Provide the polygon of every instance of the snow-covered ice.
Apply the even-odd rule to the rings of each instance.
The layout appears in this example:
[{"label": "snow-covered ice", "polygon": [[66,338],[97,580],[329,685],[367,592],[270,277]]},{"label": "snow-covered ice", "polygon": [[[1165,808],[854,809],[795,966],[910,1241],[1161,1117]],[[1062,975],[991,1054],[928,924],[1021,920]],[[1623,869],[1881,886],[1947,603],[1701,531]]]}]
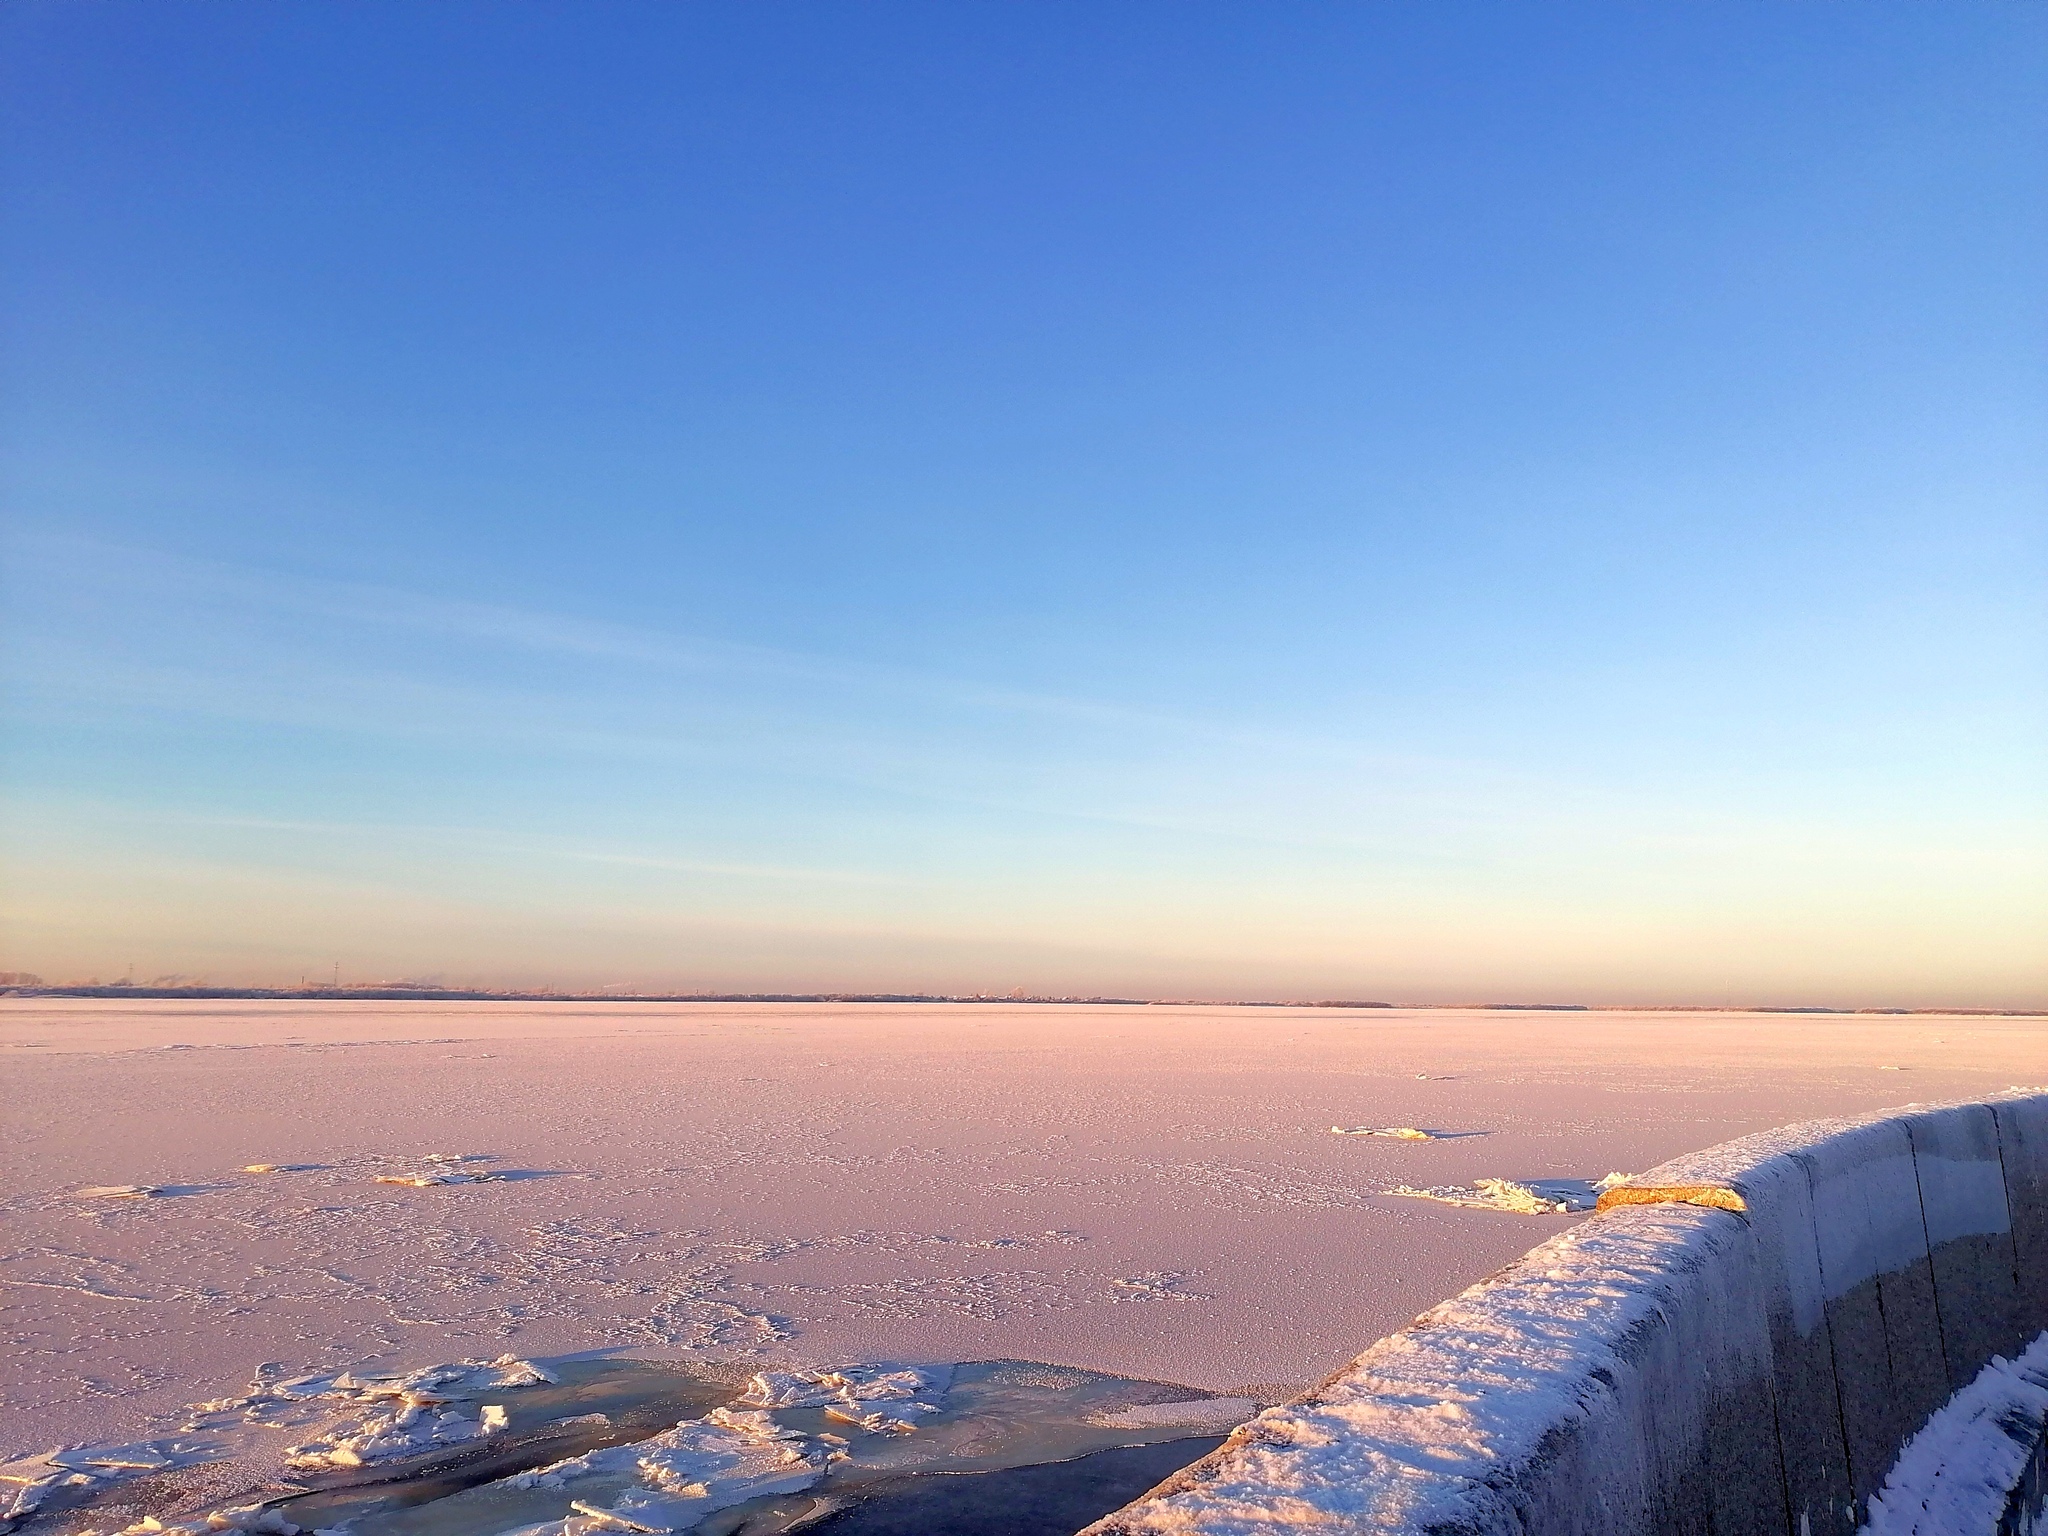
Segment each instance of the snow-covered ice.
[{"label": "snow-covered ice", "polygon": [[[1593,1178],[1790,1121],[1895,1103],[1903,1064],[1919,1098],[1961,1097],[2048,1075],[2048,1021],[2037,1019],[1486,1012],[1165,1007],[173,1002],[0,999],[11,1156],[0,1171],[1,1275],[12,1322],[0,1376],[1,1456],[199,1436],[185,1407],[283,1362],[273,1379],[405,1374],[459,1357],[615,1355],[731,1364],[735,1379],[870,1363],[1038,1359],[1269,1401],[1323,1376],[1371,1342],[1529,1247],[1532,1223],[1388,1192]],[[290,1443],[333,1441],[319,1416],[391,1409],[325,1400],[274,1410],[311,1415]],[[1485,1132],[1426,1141],[1331,1134],[1331,1126]],[[480,1432],[487,1404],[519,1413],[516,1387],[453,1405]],[[489,1183],[378,1184],[439,1172],[493,1174]],[[158,1197],[80,1198],[81,1189],[158,1189]],[[929,1431],[887,1438],[908,1453]]]}]

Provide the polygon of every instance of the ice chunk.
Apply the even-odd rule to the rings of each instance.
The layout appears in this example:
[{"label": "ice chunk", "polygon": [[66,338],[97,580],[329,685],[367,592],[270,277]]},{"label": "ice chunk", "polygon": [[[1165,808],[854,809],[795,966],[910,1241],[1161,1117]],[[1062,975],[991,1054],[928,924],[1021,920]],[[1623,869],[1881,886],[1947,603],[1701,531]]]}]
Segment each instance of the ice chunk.
[{"label": "ice chunk", "polygon": [[1436,1133],[1409,1126],[1371,1127],[1367,1126],[1349,1127],[1332,1125],[1331,1132],[1342,1135],[1358,1135],[1409,1140],[1424,1140],[1439,1139]]},{"label": "ice chunk", "polygon": [[209,1439],[178,1438],[138,1443],[70,1446],[0,1466],[0,1529],[7,1528],[41,1508],[51,1494],[63,1489],[93,1490],[129,1478],[215,1460],[226,1453],[219,1444]]},{"label": "ice chunk", "polygon": [[1245,1422],[1260,1411],[1261,1404],[1252,1398],[1221,1397],[1152,1404],[1131,1405],[1089,1414],[1085,1422],[1112,1429],[1145,1429],[1166,1426],[1185,1426],[1192,1430],[1227,1430]]},{"label": "ice chunk", "polygon": [[214,1536],[224,1532],[246,1533],[250,1536],[299,1536],[303,1528],[285,1518],[279,1510],[262,1504],[225,1507],[212,1512],[195,1521],[167,1525],[153,1516],[147,1516],[123,1529],[118,1536]]},{"label": "ice chunk", "polygon": [[855,1425],[875,1434],[908,1434],[915,1431],[918,1419],[938,1411],[935,1405],[917,1401],[912,1401],[891,1410],[876,1410],[864,1413],[857,1408],[836,1404],[825,1407],[825,1413],[828,1418]]},{"label": "ice chunk", "polygon": [[[916,1398],[933,1391],[943,1396],[950,1372],[901,1366],[849,1366],[844,1370],[763,1370],[738,1397],[747,1406],[781,1410],[785,1407],[822,1407],[826,1409],[852,1409],[856,1403],[886,1403]],[[919,1403],[923,1413],[936,1413],[938,1409]],[[858,1414],[849,1421],[860,1423]]]},{"label": "ice chunk", "polygon": [[53,1492],[67,1485],[88,1485],[94,1480],[90,1475],[66,1471],[46,1458],[32,1458],[0,1466],[0,1523],[9,1526],[35,1512]]},{"label": "ice chunk", "polygon": [[1611,1174],[1601,1181],[1555,1179],[1524,1182],[1505,1178],[1480,1178],[1472,1186],[1448,1185],[1418,1188],[1402,1185],[1385,1191],[1391,1195],[1431,1200],[1446,1204],[1522,1214],[1573,1214],[1594,1210],[1600,1191],[1622,1181],[1625,1176]]},{"label": "ice chunk", "polygon": [[554,1376],[534,1363],[508,1355],[489,1361],[470,1360],[397,1374],[308,1377],[280,1382],[258,1382],[244,1402],[253,1421],[287,1427],[277,1411],[289,1405],[328,1400],[358,1410],[321,1425],[322,1433],[287,1450],[286,1466],[301,1471],[354,1467],[477,1439],[504,1428],[509,1418],[503,1405],[481,1405],[474,1419],[453,1405],[485,1393],[555,1381]]},{"label": "ice chunk", "polygon": [[821,1479],[833,1452],[778,1424],[767,1410],[721,1409],[638,1443],[602,1449],[504,1480],[512,1487],[558,1488],[594,1474],[634,1474],[639,1482],[602,1506],[593,1500],[576,1500],[567,1519],[524,1528],[516,1536],[587,1536],[612,1529],[653,1535],[688,1530],[712,1513],[760,1496],[798,1492]]}]

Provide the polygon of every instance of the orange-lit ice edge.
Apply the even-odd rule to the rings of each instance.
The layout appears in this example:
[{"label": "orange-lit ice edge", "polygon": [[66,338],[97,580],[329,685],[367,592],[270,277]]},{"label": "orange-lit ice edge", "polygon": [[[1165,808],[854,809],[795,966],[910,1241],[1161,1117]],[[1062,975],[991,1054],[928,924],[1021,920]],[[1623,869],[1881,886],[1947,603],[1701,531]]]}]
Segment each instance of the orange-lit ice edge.
[{"label": "orange-lit ice edge", "polygon": [[[1175,1009],[58,1003],[13,999],[0,1005],[13,1139],[0,1212],[16,1245],[0,1261],[12,1326],[0,1391],[9,1456],[83,1443],[145,1462],[178,1436],[186,1404],[255,1377],[405,1377],[437,1362],[600,1353],[740,1386],[752,1372],[850,1362],[1031,1359],[1273,1401],[1460,1284],[1477,1279],[1571,1218],[1545,1208],[1606,1174],[1793,1116],[1986,1089],[2048,1070],[2039,1019],[1856,1019]],[[1452,1195],[1490,1177],[1530,1187],[1529,1215],[1392,1197],[1401,1187]],[[1432,1137],[1333,1135],[1331,1130],[1431,1130]],[[455,1422],[441,1450],[467,1455],[469,1430]]]}]

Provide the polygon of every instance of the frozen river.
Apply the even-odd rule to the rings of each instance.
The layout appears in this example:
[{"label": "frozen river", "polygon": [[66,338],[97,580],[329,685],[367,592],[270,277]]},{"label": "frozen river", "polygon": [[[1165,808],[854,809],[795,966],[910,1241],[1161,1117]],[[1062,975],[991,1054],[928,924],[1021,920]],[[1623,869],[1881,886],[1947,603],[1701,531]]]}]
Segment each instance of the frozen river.
[{"label": "frozen river", "polygon": [[[3,1455],[158,1433],[188,1402],[237,1394],[266,1364],[297,1372],[601,1351],[765,1369],[866,1361],[1037,1360],[1270,1399],[1306,1383],[1572,1220],[1405,1200],[1387,1191],[1496,1178],[1589,1180],[1792,1119],[2048,1081],[2048,1020],[1982,1017],[1466,1012],[1195,1007],[173,1002],[0,1000],[5,1119]],[[1429,1140],[1331,1134],[1333,1126],[1407,1126],[1448,1134]],[[77,1192],[131,1184],[160,1192],[135,1199]]]}]

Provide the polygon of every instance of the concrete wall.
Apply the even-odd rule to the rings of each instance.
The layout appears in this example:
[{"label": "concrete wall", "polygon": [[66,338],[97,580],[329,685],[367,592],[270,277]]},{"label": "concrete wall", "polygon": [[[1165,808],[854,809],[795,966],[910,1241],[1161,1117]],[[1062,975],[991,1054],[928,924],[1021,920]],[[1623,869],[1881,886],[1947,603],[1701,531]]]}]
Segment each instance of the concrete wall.
[{"label": "concrete wall", "polygon": [[1223,1536],[1308,1529],[1444,1536],[1595,1536],[1669,1532],[1700,1536],[1852,1536],[1904,1443],[1995,1355],[2011,1359],[2048,1327],[2048,1095],[2015,1091],[1980,1102],[1914,1107],[1789,1127],[1682,1157],[1607,1193],[1598,1214],[1377,1345],[1300,1401],[1262,1413],[1214,1453],[1088,1530],[1091,1536],[1173,1532]]}]

